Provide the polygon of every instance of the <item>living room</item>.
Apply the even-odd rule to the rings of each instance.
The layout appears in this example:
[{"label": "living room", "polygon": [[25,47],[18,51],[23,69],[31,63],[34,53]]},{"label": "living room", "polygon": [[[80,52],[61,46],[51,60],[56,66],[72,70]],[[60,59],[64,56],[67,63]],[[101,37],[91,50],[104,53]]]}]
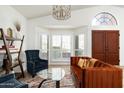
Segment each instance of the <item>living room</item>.
[{"label": "living room", "polygon": [[[104,81],[102,77],[103,82],[108,82],[107,79],[113,79],[110,77],[119,76],[114,78],[119,80],[117,85],[117,82],[111,81],[114,85],[107,86],[111,83],[107,83],[107,85],[103,88],[110,87],[114,87],[118,88],[123,87],[123,72],[122,74],[124,63],[124,59],[123,55],[124,51],[123,44],[123,38],[124,34],[123,30],[124,28],[123,24],[124,15],[123,10],[124,12],[124,6],[114,5],[71,5],[71,16],[66,19],[58,19],[54,18],[54,15],[51,15],[53,10],[54,5],[0,5],[0,13],[1,11],[0,20],[0,24],[1,32],[5,32],[0,35],[3,40],[0,40],[0,44],[1,48],[5,47],[6,52],[4,54],[0,52],[0,65],[2,69],[4,63],[5,64],[5,68],[3,72],[1,72],[1,76],[7,73],[11,73],[17,74],[16,73],[21,71],[24,76],[16,80],[24,83],[26,87],[33,88],[39,88],[37,87],[45,88],[43,87],[49,88],[53,88],[58,87],[62,88],[89,87],[103,87],[98,84],[100,86],[94,86],[82,85],[77,80],[76,85],[72,77],[71,64],[71,58],[74,60],[72,57],[85,57],[81,59],[101,58],[100,64],[103,68],[104,66],[108,69],[108,67],[112,68],[108,70],[109,72],[104,72],[108,78]],[[93,40],[98,40],[95,42],[99,42],[97,46],[94,46],[98,48],[100,41],[101,34],[97,39],[95,38],[93,39],[93,32],[97,31],[107,33],[108,31],[113,32],[118,32],[116,36],[118,36],[115,42],[112,34],[110,39],[102,43],[103,44],[109,40],[113,41],[111,46],[114,46],[114,44],[119,44],[113,48],[118,54],[113,55],[112,59],[106,64],[105,57],[97,56],[92,53],[98,49],[93,48],[94,42]],[[11,69],[6,69],[6,62],[2,62],[6,53],[6,55],[10,62],[11,58],[8,57],[10,50],[8,53],[8,47],[6,47],[6,40],[8,33],[8,31],[12,31],[11,35],[14,38],[23,40],[23,44],[21,47],[19,42],[14,41],[14,46],[22,50],[19,53],[19,59],[17,54],[13,54],[12,61],[18,60],[24,62],[21,66]],[[43,60],[41,61],[47,62],[47,66],[43,64],[43,66],[37,68],[44,68],[34,73],[30,70],[34,68],[29,64],[27,59],[30,55],[27,57],[30,51],[27,50],[38,50],[36,54],[33,51],[31,55],[32,59],[38,57]],[[51,71],[58,73],[53,75],[59,77],[59,80],[49,79],[51,80],[46,80],[46,77],[40,74],[45,73],[43,69],[50,69],[45,71],[49,72],[53,74]],[[116,72],[112,74],[113,76],[106,74],[112,71],[111,70]],[[23,70],[19,68],[22,66],[23,69]],[[78,58],[77,62],[81,60]],[[24,34],[24,40],[22,39]],[[117,33],[114,33],[114,37],[115,35]],[[108,43],[104,45],[106,46],[108,44]],[[113,58],[117,56],[117,58]],[[96,67],[97,69],[98,63]],[[113,66],[111,67],[110,64]],[[40,65],[43,63],[39,64]],[[37,55],[38,52],[38,56]]]}]

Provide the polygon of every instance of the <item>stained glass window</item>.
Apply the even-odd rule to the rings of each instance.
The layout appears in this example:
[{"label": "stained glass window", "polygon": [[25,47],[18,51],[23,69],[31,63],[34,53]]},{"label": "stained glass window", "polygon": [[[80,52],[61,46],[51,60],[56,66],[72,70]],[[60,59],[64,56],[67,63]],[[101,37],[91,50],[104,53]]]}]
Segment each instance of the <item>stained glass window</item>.
[{"label": "stained glass window", "polygon": [[94,18],[92,22],[92,25],[117,25],[117,21],[115,17],[111,14],[107,12],[102,12],[98,14],[94,17]]}]

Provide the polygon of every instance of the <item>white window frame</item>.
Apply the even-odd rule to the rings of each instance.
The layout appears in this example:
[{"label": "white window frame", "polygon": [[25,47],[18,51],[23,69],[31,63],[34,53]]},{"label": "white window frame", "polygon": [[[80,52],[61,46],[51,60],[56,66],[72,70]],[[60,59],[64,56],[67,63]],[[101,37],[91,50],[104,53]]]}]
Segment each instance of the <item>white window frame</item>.
[{"label": "white window frame", "polygon": [[[37,37],[38,41],[37,39],[36,41],[38,45],[37,49],[40,49],[40,51],[45,51],[41,49],[40,48],[40,44],[37,42],[40,42],[40,37],[45,34],[46,35],[48,36],[48,49],[47,47],[48,56],[49,64],[54,63],[58,64],[57,63],[59,64],[60,63],[69,63],[70,62],[70,58],[68,59],[65,58],[64,60],[63,58],[58,60],[52,60],[51,56],[52,58],[51,53],[52,55],[52,43],[51,39],[52,41],[52,36],[55,35],[65,35],[70,36],[70,40],[71,44],[70,42],[71,46],[71,49],[69,50],[71,54],[71,56],[75,56],[75,51],[80,49],[75,49],[75,36],[77,35],[84,34],[84,44],[85,42],[84,48],[83,57],[86,53],[87,49],[87,41],[88,43],[87,37],[87,33],[89,32],[85,32],[79,31],[81,32],[74,32],[76,33],[68,32],[66,33],[65,31],[64,34],[62,32],[58,33],[60,32],[56,33],[57,32],[52,33],[54,32],[49,33],[51,32],[47,33],[49,32],[44,33],[46,32],[41,33],[43,32],[39,32],[37,33]],[[61,57],[62,57],[62,50],[61,48],[60,52],[61,50]],[[61,47],[62,48],[62,44]],[[41,57],[42,59],[42,56]]]},{"label": "white window frame", "polygon": [[[75,41],[74,46],[74,56],[83,56],[84,54],[85,46],[85,34],[83,33],[78,34],[74,35],[74,43]],[[83,38],[84,36],[84,49],[76,48],[75,44],[76,46],[76,36],[80,36],[78,35],[84,35]],[[76,55],[76,51],[82,51],[83,52],[82,55]],[[79,45],[79,40],[78,43]]]},{"label": "white window frame", "polygon": [[[39,33],[39,38],[38,36],[39,41],[39,45],[40,55],[39,54],[40,58],[41,58],[50,60],[49,59],[49,35],[44,33]],[[42,45],[41,47],[42,41],[41,42],[42,39],[42,35],[47,35],[47,49],[42,49]],[[45,58],[43,58],[41,53],[43,52],[41,51],[47,51],[47,57]]]},{"label": "white window frame", "polygon": [[72,36],[68,34],[52,34],[51,37],[51,41],[52,40],[52,36],[56,35],[60,35],[61,37],[61,42],[60,49],[52,49],[52,41],[51,42],[50,46],[51,44],[50,51],[51,54],[53,53],[51,52],[57,50],[60,51],[60,58],[58,59],[52,59],[52,58],[50,54],[51,59],[50,57],[51,62],[59,62],[60,61],[65,62],[70,60],[70,58],[63,58],[62,55],[63,51],[62,46],[62,36],[70,36],[70,50],[68,49],[66,49],[66,51],[70,51],[70,56],[72,53],[72,47],[71,46],[72,42],[71,38],[72,40]]}]

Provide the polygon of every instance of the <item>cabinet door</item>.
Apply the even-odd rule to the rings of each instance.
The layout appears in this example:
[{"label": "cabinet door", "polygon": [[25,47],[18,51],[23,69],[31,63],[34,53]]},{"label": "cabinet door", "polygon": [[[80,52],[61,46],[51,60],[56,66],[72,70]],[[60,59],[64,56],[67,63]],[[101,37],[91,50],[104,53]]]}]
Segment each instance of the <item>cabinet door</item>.
[{"label": "cabinet door", "polygon": [[119,65],[119,31],[106,31],[106,44],[105,48],[106,54],[106,62],[111,64],[114,65]]},{"label": "cabinet door", "polygon": [[101,31],[93,30],[92,33],[92,57],[95,58],[96,58],[105,62],[106,61],[105,56],[105,38],[104,40],[105,36],[105,31]]}]

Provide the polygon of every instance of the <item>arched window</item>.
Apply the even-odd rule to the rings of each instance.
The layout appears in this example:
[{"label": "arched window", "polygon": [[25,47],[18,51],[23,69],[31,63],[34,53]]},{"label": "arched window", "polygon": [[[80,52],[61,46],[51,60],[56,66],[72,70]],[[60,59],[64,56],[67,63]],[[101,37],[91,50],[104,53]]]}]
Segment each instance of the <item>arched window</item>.
[{"label": "arched window", "polygon": [[107,12],[102,12],[98,14],[97,14],[92,21],[92,25],[106,25],[104,26],[111,25],[117,25],[117,21],[115,17],[111,14]]}]

